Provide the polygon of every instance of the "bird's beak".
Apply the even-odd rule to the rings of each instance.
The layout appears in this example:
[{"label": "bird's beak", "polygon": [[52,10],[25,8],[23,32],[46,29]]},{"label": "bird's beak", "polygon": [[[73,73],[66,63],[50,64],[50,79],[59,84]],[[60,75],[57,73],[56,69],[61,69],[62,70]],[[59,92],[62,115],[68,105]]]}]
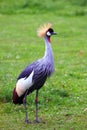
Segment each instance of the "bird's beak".
[{"label": "bird's beak", "polygon": [[57,33],[55,32],[53,32],[52,35],[57,35]]}]

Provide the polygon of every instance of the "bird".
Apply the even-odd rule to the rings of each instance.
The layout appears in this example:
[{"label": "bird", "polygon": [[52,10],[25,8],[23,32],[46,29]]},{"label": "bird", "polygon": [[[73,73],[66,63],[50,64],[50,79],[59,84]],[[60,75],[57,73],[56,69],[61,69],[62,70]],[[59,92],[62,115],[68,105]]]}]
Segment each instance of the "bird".
[{"label": "bird", "polygon": [[54,71],[54,60],[53,53],[51,45],[51,39],[50,39],[52,35],[56,35],[57,33],[53,31],[52,24],[50,23],[46,23],[48,24],[45,24],[39,27],[39,29],[37,31],[37,35],[42,38],[44,39],[45,47],[45,51],[43,57],[33,62],[26,67],[19,75],[17,79],[17,81],[15,87],[13,89],[12,100],[14,104],[22,104],[24,105],[25,113],[26,113],[25,122],[28,123],[30,122],[28,118],[28,116],[26,104],[26,100],[27,96],[33,92],[35,89],[36,93],[35,101],[36,107],[36,111],[35,122],[38,123],[40,122],[38,116],[38,93],[41,87],[44,86],[45,81],[46,83],[47,78],[49,78],[52,74]]}]

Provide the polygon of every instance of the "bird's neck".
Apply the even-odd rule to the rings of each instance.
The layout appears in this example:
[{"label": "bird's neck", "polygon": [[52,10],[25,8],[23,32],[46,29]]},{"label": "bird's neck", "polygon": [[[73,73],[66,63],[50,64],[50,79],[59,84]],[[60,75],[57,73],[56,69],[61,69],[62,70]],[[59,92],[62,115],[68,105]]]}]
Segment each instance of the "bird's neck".
[{"label": "bird's neck", "polygon": [[50,37],[45,36],[44,38],[45,44],[45,51],[44,58],[49,59],[47,60],[52,60],[51,62],[53,62],[53,58],[52,47],[51,49]]}]

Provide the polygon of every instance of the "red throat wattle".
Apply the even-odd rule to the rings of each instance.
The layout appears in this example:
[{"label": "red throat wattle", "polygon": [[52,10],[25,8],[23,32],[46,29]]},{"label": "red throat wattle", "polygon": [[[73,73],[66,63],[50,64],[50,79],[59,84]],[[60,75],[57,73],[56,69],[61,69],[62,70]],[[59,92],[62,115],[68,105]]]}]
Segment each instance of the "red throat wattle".
[{"label": "red throat wattle", "polygon": [[50,37],[48,37],[48,41],[50,42]]}]

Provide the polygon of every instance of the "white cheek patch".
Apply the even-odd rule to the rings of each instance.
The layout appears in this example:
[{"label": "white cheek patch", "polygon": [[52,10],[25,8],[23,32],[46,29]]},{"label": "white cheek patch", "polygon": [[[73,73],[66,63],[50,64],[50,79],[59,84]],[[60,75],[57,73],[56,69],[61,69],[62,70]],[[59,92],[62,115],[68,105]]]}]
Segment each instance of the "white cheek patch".
[{"label": "white cheek patch", "polygon": [[25,78],[27,77],[19,79],[16,84],[16,91],[19,97],[24,94],[25,91],[30,88],[33,84],[33,81],[34,69],[31,74],[30,73],[29,77]]},{"label": "white cheek patch", "polygon": [[48,30],[47,35],[47,36],[51,36],[51,34]]}]

